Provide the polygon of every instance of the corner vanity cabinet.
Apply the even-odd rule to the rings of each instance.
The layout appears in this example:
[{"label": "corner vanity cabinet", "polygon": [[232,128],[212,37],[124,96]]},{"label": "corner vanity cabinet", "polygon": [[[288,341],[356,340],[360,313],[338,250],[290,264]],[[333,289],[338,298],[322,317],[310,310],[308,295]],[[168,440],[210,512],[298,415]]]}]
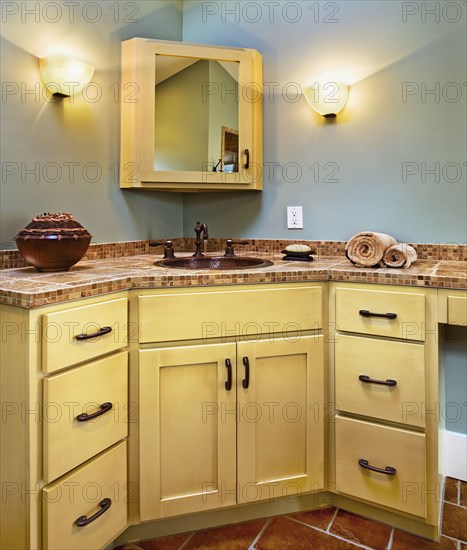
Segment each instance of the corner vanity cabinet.
[{"label": "corner vanity cabinet", "polygon": [[193,289],[171,289],[140,293],[131,306],[138,310],[140,411],[139,452],[140,520],[147,520],[321,490],[324,482],[324,447],[323,424],[320,420],[324,400],[323,289],[321,285],[297,284]]},{"label": "corner vanity cabinet", "polygon": [[83,300],[29,310],[1,305],[2,333],[1,400],[2,404],[1,445],[2,485],[1,516],[1,549],[96,550],[111,542],[127,525],[127,464],[128,386],[127,331],[128,307],[127,292],[110,296]]},{"label": "corner vanity cabinet", "polygon": [[1,421],[0,444],[2,472],[1,549],[59,550],[104,548],[130,525],[132,540],[159,533],[160,521],[152,527],[140,523],[179,516],[179,529],[192,529],[180,516],[202,512],[210,525],[225,520],[224,508],[242,504],[255,504],[229,511],[229,518],[245,519],[263,514],[314,508],[326,503],[385,522],[435,540],[439,535],[442,494],[442,406],[439,397],[438,347],[443,332],[438,323],[466,324],[466,292],[417,287],[335,282],[331,281],[148,289],[138,289],[31,309],[2,305]]},{"label": "corner vanity cabinet", "polygon": [[121,132],[120,187],[125,188],[153,189],[178,192],[203,191],[262,190],[262,57],[256,50],[191,44],[142,38],[133,38],[122,43]]}]

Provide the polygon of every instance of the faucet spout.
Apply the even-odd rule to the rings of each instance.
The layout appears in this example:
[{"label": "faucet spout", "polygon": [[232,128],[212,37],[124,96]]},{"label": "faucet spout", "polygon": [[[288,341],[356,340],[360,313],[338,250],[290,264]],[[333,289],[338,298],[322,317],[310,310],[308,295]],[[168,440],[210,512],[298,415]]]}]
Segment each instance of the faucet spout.
[{"label": "faucet spout", "polygon": [[206,223],[197,222],[196,226],[194,229],[196,236],[195,244],[196,246],[196,250],[192,257],[201,257],[205,255],[201,251],[201,233],[203,233],[203,240],[206,245],[209,236],[208,231],[208,227]]}]

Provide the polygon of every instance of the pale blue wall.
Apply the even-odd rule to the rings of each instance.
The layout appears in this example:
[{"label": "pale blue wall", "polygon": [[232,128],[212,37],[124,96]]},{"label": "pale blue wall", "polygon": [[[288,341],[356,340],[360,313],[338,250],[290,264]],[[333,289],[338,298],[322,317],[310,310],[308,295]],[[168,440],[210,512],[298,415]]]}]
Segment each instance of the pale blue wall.
[{"label": "pale blue wall", "polygon": [[[208,221],[213,236],[347,240],[356,232],[369,229],[391,233],[400,240],[420,242],[466,242],[466,236],[466,71],[466,6],[460,1],[443,14],[442,2],[361,1],[313,2],[252,2],[184,0],[184,41],[257,48],[263,55],[264,82],[277,84],[277,90],[288,89],[290,93],[286,99],[279,93],[264,93],[264,158],[266,162],[280,162],[276,175],[265,180],[263,193],[187,195],[184,202],[184,233],[188,235],[195,219]],[[350,101],[343,117],[334,124],[323,125],[301,97],[294,103],[292,82],[305,87],[323,70],[338,68],[353,72],[357,81],[351,89]],[[303,205],[304,231],[286,230],[286,205]],[[440,99],[430,95],[422,98],[421,91],[402,100],[403,82],[419,88],[440,86]],[[402,11],[422,6],[439,6],[439,17],[420,12],[413,16]],[[440,166],[440,182],[431,174],[422,182],[422,162],[428,169]],[[282,174],[290,162],[301,166],[303,176],[294,184],[295,170]],[[310,167],[318,163],[321,170],[319,181],[314,183]],[[337,167],[336,183],[324,183],[324,177]],[[402,178],[402,163],[419,174]],[[294,22],[298,14],[296,4],[302,10],[301,18]],[[459,101],[449,101],[460,90]]]},{"label": "pale blue wall", "polygon": [[[1,154],[2,170],[1,193],[1,241],[4,247],[10,247],[13,236],[39,212],[70,211],[93,235],[93,242],[102,242],[182,236],[183,195],[120,190],[115,169],[119,160],[120,138],[120,106],[116,93],[120,79],[120,45],[122,40],[138,36],[153,38],[182,40],[182,0],[111,2],[103,0],[99,2],[81,2],[72,15],[69,10],[73,2],[2,2],[1,74],[3,85],[18,86],[18,93],[1,97]],[[47,102],[42,93],[37,57],[45,56],[55,47],[95,66],[94,81],[103,95],[96,101],[85,101],[79,96],[73,104],[68,99],[58,103]],[[17,13],[2,11],[16,4]],[[25,94],[20,92],[37,88],[38,94]],[[73,182],[68,176],[72,166],[75,172]],[[4,173],[16,166],[16,174]],[[37,171],[38,182],[35,175],[25,170]],[[91,7],[97,4],[101,12]]]}]

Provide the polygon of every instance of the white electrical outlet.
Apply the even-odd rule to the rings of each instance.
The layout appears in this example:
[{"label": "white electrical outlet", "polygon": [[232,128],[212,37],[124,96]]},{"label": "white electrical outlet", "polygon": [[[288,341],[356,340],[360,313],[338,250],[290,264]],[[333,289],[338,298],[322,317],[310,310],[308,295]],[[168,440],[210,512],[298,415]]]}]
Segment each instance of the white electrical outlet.
[{"label": "white electrical outlet", "polygon": [[288,229],[303,229],[303,215],[302,206],[287,206],[287,225]]}]

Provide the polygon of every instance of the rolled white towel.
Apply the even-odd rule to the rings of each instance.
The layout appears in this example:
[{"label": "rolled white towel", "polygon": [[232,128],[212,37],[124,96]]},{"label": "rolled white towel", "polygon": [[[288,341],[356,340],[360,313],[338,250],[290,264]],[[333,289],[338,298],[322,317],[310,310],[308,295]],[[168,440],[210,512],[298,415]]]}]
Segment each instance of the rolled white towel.
[{"label": "rolled white towel", "polygon": [[413,262],[417,261],[417,254],[415,249],[411,245],[404,243],[399,243],[388,248],[385,252],[383,258],[383,262],[387,267],[394,268],[409,268]]},{"label": "rolled white towel", "polygon": [[364,267],[374,267],[380,265],[384,254],[385,250],[390,247],[397,244],[397,240],[387,234],[368,231],[357,233],[348,241],[345,248],[348,259],[357,266]]}]

